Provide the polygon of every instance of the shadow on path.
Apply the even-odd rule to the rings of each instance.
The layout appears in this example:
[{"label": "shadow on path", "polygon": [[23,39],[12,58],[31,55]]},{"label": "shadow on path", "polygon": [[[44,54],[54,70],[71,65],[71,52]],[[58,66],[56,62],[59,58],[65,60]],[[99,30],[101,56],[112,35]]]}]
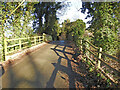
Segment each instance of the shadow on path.
[{"label": "shadow on path", "polygon": [[[41,82],[40,81],[41,77],[40,79],[41,75],[43,77],[40,72],[35,63],[34,60],[31,55],[28,54],[27,57],[28,57],[26,61],[22,62],[21,62],[18,64],[14,66],[10,66],[8,70],[6,71],[5,76],[5,78],[3,74],[2,84],[3,82],[3,88],[41,88],[43,87]],[[28,67],[29,65],[29,69],[25,69],[28,68],[27,65]],[[34,78],[31,76],[34,75]],[[22,75],[22,76],[19,75],[23,74]],[[26,77],[27,75],[27,79]]]},{"label": "shadow on path", "polygon": [[[73,61],[71,58],[72,58],[74,54],[71,53],[72,49],[72,48],[69,43],[65,43],[63,44],[62,42],[62,44],[58,42],[54,48],[50,48],[57,54],[55,55],[59,56],[58,61],[57,59],[57,63],[50,63],[56,68],[53,71],[53,72],[48,82],[46,87],[49,88],[53,88],[54,86],[55,80],[57,73],[61,72],[62,73],[66,75],[68,75],[64,78],[65,77],[60,77],[65,80],[66,80],[65,78],[67,77],[68,79],[67,81],[69,85],[68,86],[67,88],[79,88],[77,87],[82,88],[95,88],[100,87],[105,88],[106,86],[106,82],[103,78],[101,81],[100,77],[97,77],[97,72],[91,73],[93,72],[89,72],[89,68],[88,67],[84,62],[80,61],[78,65],[78,63]],[[63,61],[64,59],[67,63],[67,66],[62,65]],[[74,68],[74,65],[78,66],[76,67],[77,69]],[[59,83],[58,81],[57,83]],[[77,70],[79,71],[76,71]],[[62,89],[62,86],[61,87]]]},{"label": "shadow on path", "polygon": [[0,78],[5,72],[4,68],[2,64],[0,64]]},{"label": "shadow on path", "polygon": [[[54,87],[54,83],[56,76],[58,72],[58,71],[62,71],[64,73],[68,75],[69,81],[69,88],[75,88],[75,80],[79,81],[83,81],[84,79],[84,77],[77,73],[72,70],[71,61],[73,61],[68,58],[70,57],[66,55],[70,54],[68,55],[74,55],[72,53],[65,51],[66,50],[66,46],[67,47],[71,48],[71,46],[65,45],[62,44],[62,45],[59,43],[55,46],[55,48],[51,48],[59,57],[57,61],[57,63],[52,63],[52,64],[55,68],[48,82],[46,87],[49,88],[53,88]],[[67,67],[66,67],[62,65],[61,64],[61,60],[62,58],[66,60],[67,60]],[[63,50],[57,49],[57,47],[60,47],[58,46],[64,46],[63,49]],[[61,51],[63,53],[64,57],[60,55]],[[83,82],[84,87],[85,85],[87,84]],[[76,78],[76,76],[79,76],[79,78]]]}]

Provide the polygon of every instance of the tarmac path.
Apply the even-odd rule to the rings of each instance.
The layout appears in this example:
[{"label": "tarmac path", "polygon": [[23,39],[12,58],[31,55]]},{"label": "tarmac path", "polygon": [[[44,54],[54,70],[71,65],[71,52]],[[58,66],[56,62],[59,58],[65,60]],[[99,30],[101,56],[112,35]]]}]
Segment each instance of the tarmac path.
[{"label": "tarmac path", "polygon": [[[69,60],[72,56],[72,54],[66,51],[68,50],[68,51],[72,50],[70,46],[66,46],[65,42],[58,42],[60,41],[56,42],[49,43],[39,48],[38,50],[27,55],[22,58],[19,63],[11,67],[5,72],[1,78],[2,78],[2,88],[62,88],[75,87],[74,82],[75,81],[71,80],[73,82],[69,83],[69,87],[66,83],[65,80],[61,75],[59,71],[60,70],[62,71],[60,66],[62,66],[64,70],[63,70],[64,72],[71,71],[68,73],[72,72],[72,70],[71,65]],[[69,53],[69,57],[67,56]],[[67,69],[65,68],[68,67]]]}]

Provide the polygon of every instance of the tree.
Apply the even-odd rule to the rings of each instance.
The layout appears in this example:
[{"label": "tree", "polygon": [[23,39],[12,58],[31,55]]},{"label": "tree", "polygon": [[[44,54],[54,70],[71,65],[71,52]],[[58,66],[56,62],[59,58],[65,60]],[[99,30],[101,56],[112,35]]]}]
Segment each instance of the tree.
[{"label": "tree", "polygon": [[61,32],[60,23],[59,25],[58,21],[57,19],[52,30],[53,36],[53,40],[57,40],[57,38],[60,34]]},{"label": "tree", "polygon": [[[103,49],[103,51],[108,52],[110,54],[111,54],[115,53],[117,48],[115,48],[119,46],[117,46],[118,44],[117,39],[118,25],[119,27],[118,18],[119,18],[118,13],[120,13],[118,8],[120,3],[118,1],[116,6],[116,2],[83,2],[82,9],[82,13],[86,13],[84,12],[88,9],[87,15],[88,14],[86,18],[91,17],[92,17],[92,20],[87,23],[90,23],[91,24],[90,29],[91,27],[91,31],[92,31],[94,36],[93,40],[95,45],[99,47],[102,47]],[[115,11],[118,10],[117,12]]]},{"label": "tree", "polygon": [[7,25],[6,26],[5,30],[9,31],[12,37],[10,38],[14,38],[25,37],[29,36],[29,34],[33,34],[33,30],[31,25],[30,27],[30,25],[34,18],[34,15],[32,14],[34,11],[34,3],[29,2],[25,2],[17,9],[16,9],[14,13],[8,17],[8,13],[9,14],[20,4],[17,2],[3,2],[4,7],[2,13],[3,11],[3,15],[5,19],[6,17],[6,22],[3,23]]},{"label": "tree", "polygon": [[56,17],[57,10],[59,10],[66,7],[68,5],[63,5],[61,4],[65,2],[40,2],[37,4],[35,4],[35,8],[36,8],[34,13],[36,18],[36,20],[34,22],[34,29],[35,29],[37,33],[44,33],[42,32],[52,35],[53,34],[52,30],[54,27],[54,23],[55,25],[56,20],[58,20],[57,15]]},{"label": "tree", "polygon": [[78,19],[79,20],[75,20],[77,21],[73,22],[71,29],[73,29],[71,31],[73,32],[74,40],[75,44],[78,46],[80,46],[80,39],[83,39],[83,35],[85,31],[86,25],[83,21],[83,20]]},{"label": "tree", "polygon": [[[2,20],[1,25],[2,23],[1,35],[2,33],[2,43],[3,51],[2,49],[3,53],[3,60],[5,60],[5,55],[4,51],[5,53],[5,49],[4,45],[5,47],[4,43],[5,45],[4,41],[6,38],[10,38],[7,36],[10,35],[10,34],[5,35],[5,33],[9,31],[11,34],[12,36],[10,37],[13,38],[26,37],[26,35],[31,34],[25,29],[28,29],[29,22],[33,16],[31,14],[34,10],[35,9],[31,6],[34,4],[28,5],[27,4],[29,3],[24,3],[24,5],[23,2],[23,1],[21,2],[1,2],[0,4],[2,5],[2,9],[1,7],[0,12],[2,12],[1,16]],[[21,27],[25,25],[22,24],[26,24],[25,28],[26,27],[28,27],[23,29],[23,28]],[[13,44],[17,42],[17,41],[9,43],[10,44],[12,43]],[[33,31],[28,30],[31,32]],[[22,4],[23,4],[22,6],[21,4]],[[31,12],[28,12],[29,11]],[[28,20],[25,20],[26,19]]]},{"label": "tree", "polygon": [[86,27],[86,24],[82,21],[84,20],[79,19],[73,22],[69,22],[71,21],[68,19],[66,20],[65,20],[62,26],[62,32],[66,33],[67,37],[67,39],[69,39],[68,36],[72,35],[74,38],[73,39],[76,45],[79,46],[80,45],[79,41],[80,43],[80,39],[83,39],[83,35]]}]

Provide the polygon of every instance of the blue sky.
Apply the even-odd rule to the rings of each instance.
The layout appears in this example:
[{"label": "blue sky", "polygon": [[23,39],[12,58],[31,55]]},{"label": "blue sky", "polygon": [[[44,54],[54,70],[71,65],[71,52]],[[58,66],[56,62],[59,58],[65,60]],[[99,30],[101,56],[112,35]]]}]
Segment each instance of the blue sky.
[{"label": "blue sky", "polygon": [[[80,12],[82,11],[78,9],[82,8],[82,4],[81,0],[66,0],[66,2],[71,2],[70,5],[71,6],[67,8],[69,9],[67,9],[65,14],[63,16],[59,16],[59,23],[62,23],[64,20],[69,19],[70,19],[71,22],[77,20],[78,19],[82,19],[85,23],[93,18],[85,19],[86,15],[86,13],[84,14]],[[90,26],[88,25],[90,24],[86,24],[86,27]],[[78,12],[78,10],[79,10],[79,11]]]}]

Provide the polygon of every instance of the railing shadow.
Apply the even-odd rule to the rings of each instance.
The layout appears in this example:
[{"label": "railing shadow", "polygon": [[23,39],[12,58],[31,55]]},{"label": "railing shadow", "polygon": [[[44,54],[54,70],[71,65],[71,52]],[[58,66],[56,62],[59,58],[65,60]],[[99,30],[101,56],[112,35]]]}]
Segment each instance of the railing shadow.
[{"label": "railing shadow", "polygon": [[[54,86],[55,79],[58,72],[59,71],[60,71],[68,75],[69,81],[69,88],[76,88],[75,84],[75,80],[81,82],[82,82],[82,83],[85,88],[87,83],[81,81],[84,81],[85,75],[84,77],[77,73],[72,70],[71,61],[73,60],[70,60],[68,56],[67,55],[67,54],[72,55],[73,55],[73,54],[66,51],[65,52],[66,47],[68,47],[72,48],[72,47],[68,45],[62,45],[64,44],[61,45],[59,42],[55,47],[55,48],[50,48],[57,54],[55,55],[59,56],[58,61],[57,59],[57,63],[51,63],[55,68],[47,84],[46,88],[53,88]],[[63,59],[67,60],[67,67],[66,67],[62,65],[61,64],[61,59]],[[61,50],[57,49],[58,46],[64,46],[63,50]],[[60,55],[61,51],[63,53],[64,57]],[[78,64],[77,62],[76,64]],[[80,78],[77,78],[78,77]]]}]

